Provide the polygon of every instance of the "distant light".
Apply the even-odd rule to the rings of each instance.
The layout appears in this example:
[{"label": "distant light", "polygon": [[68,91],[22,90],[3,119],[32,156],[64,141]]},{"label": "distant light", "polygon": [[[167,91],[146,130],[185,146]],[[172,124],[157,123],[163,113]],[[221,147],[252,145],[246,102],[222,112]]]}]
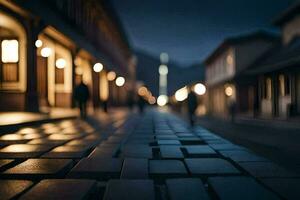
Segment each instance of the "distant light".
[{"label": "distant light", "polygon": [[226,59],[226,61],[228,65],[232,65],[233,63],[233,56],[232,55],[228,55]]},{"label": "distant light", "polygon": [[199,95],[204,95],[206,91],[206,89],[205,85],[204,85],[201,83],[197,83],[194,87],[194,92]]},{"label": "distant light", "polygon": [[151,96],[148,101],[150,103],[148,104],[154,105],[156,102],[156,98],[153,96]]},{"label": "distant light", "polygon": [[124,85],[125,83],[125,78],[123,77],[118,77],[115,82],[118,87],[120,87]]},{"label": "distant light", "polygon": [[167,66],[163,64],[164,65],[160,65],[159,68],[159,74],[162,75],[167,75],[168,73],[168,67]]},{"label": "distant light", "polygon": [[18,62],[19,58],[19,44],[17,40],[3,40],[1,44],[1,52],[2,54],[1,59],[3,63],[14,63]]},{"label": "distant light", "polygon": [[157,104],[160,106],[165,106],[166,105],[168,101],[168,97],[165,95],[160,95],[157,99]]},{"label": "distant light", "polygon": [[178,101],[184,101],[188,96],[188,90],[186,86],[180,89],[175,92],[175,99]]},{"label": "distant light", "polygon": [[113,81],[116,77],[116,73],[113,71],[111,71],[107,73],[107,77],[108,81]]},{"label": "distant light", "polygon": [[98,72],[97,73],[102,71],[103,69],[103,64],[99,63],[95,63],[97,64],[94,64],[93,68],[94,72]]},{"label": "distant light", "polygon": [[143,96],[147,95],[148,91],[146,87],[143,86],[138,89],[138,94],[141,96]]},{"label": "distant light", "polygon": [[55,65],[58,69],[62,69],[65,68],[66,64],[66,63],[65,59],[61,58],[59,58],[58,60],[57,58]]},{"label": "distant light", "polygon": [[43,42],[40,40],[36,40],[35,45],[38,49],[39,48],[43,45]]},{"label": "distant light", "polygon": [[42,57],[49,57],[52,53],[52,52],[51,48],[45,47],[42,49],[41,48],[41,53]]},{"label": "distant light", "polygon": [[227,86],[225,89],[225,92],[226,96],[230,97],[231,96],[233,95],[233,88],[231,86]]},{"label": "distant light", "polygon": [[84,74],[83,73],[83,69],[82,68],[77,66],[75,69],[75,74],[80,75]]},{"label": "distant light", "polygon": [[169,59],[169,57],[167,53],[164,52],[160,54],[160,59],[161,63],[166,64],[168,63]]}]

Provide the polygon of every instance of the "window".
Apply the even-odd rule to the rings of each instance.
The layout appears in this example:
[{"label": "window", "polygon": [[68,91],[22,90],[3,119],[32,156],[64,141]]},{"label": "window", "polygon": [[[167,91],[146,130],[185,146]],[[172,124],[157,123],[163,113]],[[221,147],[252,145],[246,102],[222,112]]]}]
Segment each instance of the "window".
[{"label": "window", "polygon": [[279,92],[280,96],[285,96],[290,95],[290,91],[291,87],[290,79],[289,75],[286,75],[282,74],[280,75],[279,76]]},{"label": "window", "polygon": [[19,44],[17,39],[15,38],[0,38],[0,42],[1,46],[0,51],[0,74],[1,82],[17,82],[19,79],[19,71],[18,67],[19,63]]},{"label": "window", "polygon": [[272,82],[271,78],[266,78],[264,81],[264,92],[263,90],[264,94],[264,99],[266,99],[270,100],[272,97]]}]

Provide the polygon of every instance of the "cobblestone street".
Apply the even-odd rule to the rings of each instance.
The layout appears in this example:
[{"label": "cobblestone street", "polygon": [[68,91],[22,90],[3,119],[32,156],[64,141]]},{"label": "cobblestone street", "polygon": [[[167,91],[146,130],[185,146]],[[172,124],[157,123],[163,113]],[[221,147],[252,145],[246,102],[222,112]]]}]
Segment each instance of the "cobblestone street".
[{"label": "cobblestone street", "polygon": [[287,170],[252,152],[241,146],[236,145],[200,127],[190,130],[186,123],[172,114],[155,110],[149,110],[144,115],[140,115],[123,111],[114,112],[110,115],[98,115],[89,118],[86,122],[79,120],[65,120],[58,122],[41,124],[40,126],[23,128],[14,133],[4,134],[0,137],[0,177],[0,199],[18,198],[23,199],[121,199],[136,200],[157,199],[257,199],[299,199],[299,175]]}]

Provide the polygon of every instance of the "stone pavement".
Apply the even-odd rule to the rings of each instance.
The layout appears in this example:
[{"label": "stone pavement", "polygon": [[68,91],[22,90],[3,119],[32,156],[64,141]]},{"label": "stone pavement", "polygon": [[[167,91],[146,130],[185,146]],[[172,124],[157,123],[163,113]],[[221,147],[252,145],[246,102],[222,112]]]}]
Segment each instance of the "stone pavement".
[{"label": "stone pavement", "polygon": [[108,116],[96,116],[85,121],[75,120],[63,120],[59,122],[42,124],[38,126],[23,128],[14,133],[5,134],[0,137],[0,199],[88,199],[121,200],[153,200],[209,199],[234,200],[247,199],[251,200],[268,199],[300,199],[299,187],[300,183],[300,176],[281,167],[243,147],[233,144],[201,127],[190,129],[185,122],[170,113],[150,110],[143,115],[120,112],[115,112]]}]

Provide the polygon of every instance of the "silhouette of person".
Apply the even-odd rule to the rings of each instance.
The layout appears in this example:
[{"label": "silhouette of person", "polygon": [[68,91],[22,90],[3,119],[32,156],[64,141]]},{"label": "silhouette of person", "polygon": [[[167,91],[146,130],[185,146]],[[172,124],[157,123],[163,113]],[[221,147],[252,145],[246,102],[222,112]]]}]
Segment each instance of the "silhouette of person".
[{"label": "silhouette of person", "polygon": [[75,100],[78,104],[80,110],[80,114],[81,118],[85,118],[87,114],[87,102],[90,96],[88,86],[81,80],[80,84],[79,84],[75,87],[74,96]]},{"label": "silhouette of person", "polygon": [[135,94],[131,89],[128,94],[127,103],[130,110],[131,111],[132,111],[134,107],[135,101],[134,96],[135,98]]},{"label": "silhouette of person", "polygon": [[189,91],[189,92],[187,100],[188,108],[188,112],[190,124],[192,126],[194,126],[195,114],[196,109],[198,105],[197,100],[197,96],[193,90],[192,90],[190,86],[189,89],[188,87]]},{"label": "silhouette of person", "polygon": [[139,111],[141,114],[145,112],[144,111],[145,103],[146,103],[144,98],[143,97],[139,95],[138,98],[138,102],[137,102],[139,110]]}]

